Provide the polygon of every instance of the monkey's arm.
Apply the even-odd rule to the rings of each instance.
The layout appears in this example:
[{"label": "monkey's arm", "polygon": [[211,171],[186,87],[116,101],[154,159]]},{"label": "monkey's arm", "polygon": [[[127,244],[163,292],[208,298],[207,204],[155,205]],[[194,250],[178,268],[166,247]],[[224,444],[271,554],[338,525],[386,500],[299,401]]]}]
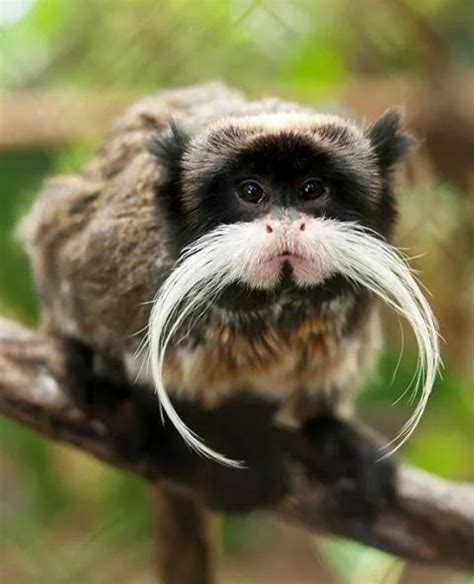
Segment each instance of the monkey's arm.
[{"label": "monkey's arm", "polygon": [[[269,464],[276,465],[282,482],[273,482],[267,472],[268,484],[260,485],[268,498],[263,507],[275,511],[285,519],[298,522],[310,530],[324,531],[352,538],[406,558],[470,569],[474,569],[474,492],[472,486],[452,483],[408,467],[399,468],[393,482],[399,503],[382,509],[378,508],[374,517],[364,519],[349,503],[358,497],[354,482],[346,479],[326,483],[308,472],[302,456],[298,452],[308,454],[308,445],[303,436],[261,426],[260,415],[253,405],[239,412],[248,427],[240,430],[241,439],[255,440],[249,429],[255,423],[261,433],[259,448],[268,450]],[[176,482],[193,492],[215,508],[229,508],[240,485],[238,471],[207,463],[190,453],[174,433],[156,433],[154,441],[144,446],[141,453],[132,460],[111,447],[109,427],[98,417],[87,416],[71,402],[68,393],[72,380],[64,368],[65,354],[55,341],[5,321],[0,321],[0,409],[6,415],[49,437],[70,443],[113,465],[130,470],[153,482],[159,480]],[[128,411],[133,421],[137,413],[132,391],[122,395],[108,394],[103,398],[109,412],[123,413]],[[218,415],[222,429],[228,426],[228,417],[232,412],[221,411]],[[198,431],[204,429],[192,409],[187,414],[192,416]]]}]

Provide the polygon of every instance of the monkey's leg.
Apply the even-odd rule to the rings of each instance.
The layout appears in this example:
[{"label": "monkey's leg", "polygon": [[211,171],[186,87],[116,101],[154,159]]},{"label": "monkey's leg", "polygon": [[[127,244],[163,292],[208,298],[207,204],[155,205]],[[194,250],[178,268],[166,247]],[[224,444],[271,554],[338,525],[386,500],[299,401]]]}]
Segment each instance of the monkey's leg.
[{"label": "monkey's leg", "polygon": [[113,447],[123,456],[131,460],[141,453],[148,441],[150,434],[153,430],[155,420],[150,420],[146,417],[147,411],[138,401],[139,393],[138,388],[129,383],[121,363],[98,354],[84,343],[69,339],[60,339],[67,357],[65,365],[73,382],[70,388],[72,393],[71,397],[82,410],[90,417],[100,420],[107,426],[109,437]]},{"label": "monkey's leg", "polygon": [[[154,437],[159,441],[160,415],[153,393],[128,383],[125,374],[121,375],[120,367],[115,367],[114,379],[97,371],[97,361],[105,364],[104,358],[98,358],[89,347],[75,341],[63,340],[68,354],[68,367],[75,382],[74,396],[79,406],[90,415],[102,420],[108,428],[112,444],[122,455],[132,459],[143,451]],[[179,491],[171,486],[161,485],[153,488],[153,504],[158,530],[157,536],[158,554],[157,562],[162,584],[215,584],[215,559],[217,547],[217,519],[199,503],[183,491]]]},{"label": "monkey's leg", "polygon": [[158,533],[158,543],[157,566],[161,584],[215,584],[216,580],[215,568],[218,546],[217,519],[197,501],[187,494],[171,487],[164,487],[160,486],[153,489],[154,508],[156,513],[156,521]]}]

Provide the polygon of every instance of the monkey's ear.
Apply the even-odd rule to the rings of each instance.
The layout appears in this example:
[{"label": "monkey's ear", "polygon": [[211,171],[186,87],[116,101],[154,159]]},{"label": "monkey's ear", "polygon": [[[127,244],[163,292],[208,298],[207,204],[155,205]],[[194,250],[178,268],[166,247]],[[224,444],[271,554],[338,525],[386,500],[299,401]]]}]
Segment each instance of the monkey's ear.
[{"label": "monkey's ear", "polygon": [[157,135],[152,137],[148,145],[149,151],[158,158],[168,170],[178,170],[182,157],[188,146],[192,136],[183,128],[183,126],[174,120],[171,120],[167,129]]},{"label": "monkey's ear", "polygon": [[398,108],[394,108],[387,111],[375,122],[367,129],[366,134],[371,142],[376,156],[382,169],[388,171],[398,164],[408,152],[410,148],[415,142],[414,136],[402,130],[402,111]]}]

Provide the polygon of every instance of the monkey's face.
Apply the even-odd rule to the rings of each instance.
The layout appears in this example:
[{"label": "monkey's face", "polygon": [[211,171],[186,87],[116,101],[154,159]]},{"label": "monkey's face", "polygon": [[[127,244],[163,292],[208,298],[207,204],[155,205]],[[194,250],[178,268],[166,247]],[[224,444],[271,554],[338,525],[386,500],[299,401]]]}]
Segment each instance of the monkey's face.
[{"label": "monkey's face", "polygon": [[[229,286],[233,293],[224,297],[267,300],[268,294],[258,294],[263,290],[275,297],[275,292],[290,285],[297,288],[318,287],[337,275],[331,264],[331,252],[324,237],[321,219],[360,224],[389,239],[396,215],[390,187],[390,171],[408,146],[408,137],[399,131],[399,118],[392,111],[365,132],[350,122],[334,116],[278,114],[233,120],[211,127],[205,134],[191,137],[175,126],[154,144],[154,150],[162,160],[167,172],[167,179],[160,189],[159,198],[170,225],[171,238],[178,253],[201,237],[223,226],[234,226],[231,252],[227,261],[240,263],[239,276]],[[238,248],[240,257],[234,256]],[[248,290],[257,292],[249,296]]]}]

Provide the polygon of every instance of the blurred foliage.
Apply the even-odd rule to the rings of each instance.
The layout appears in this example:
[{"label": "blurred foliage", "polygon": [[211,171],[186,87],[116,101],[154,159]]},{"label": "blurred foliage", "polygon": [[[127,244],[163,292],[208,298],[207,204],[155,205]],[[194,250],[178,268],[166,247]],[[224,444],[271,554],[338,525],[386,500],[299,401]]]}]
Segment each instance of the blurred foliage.
[{"label": "blurred foliage", "polygon": [[348,582],[382,582],[385,584],[395,584],[400,581],[403,568],[403,562],[394,559],[390,556],[380,551],[373,549],[368,549],[354,542],[342,542],[329,539],[323,538],[318,542],[319,548],[323,550],[331,563],[343,581]]},{"label": "blurred foliage", "polygon": [[[436,64],[449,62],[456,68],[472,65],[473,4],[468,0],[297,0],[207,0],[198,3],[187,0],[0,0],[0,87],[11,90],[48,89],[126,90],[139,95],[159,88],[220,78],[256,94],[279,93],[315,103],[330,102],[338,85],[360,76],[403,74],[420,80],[433,76]],[[106,582],[115,580],[151,583],[149,565],[152,525],[145,486],[135,478],[112,470],[68,448],[49,443],[8,421],[0,421],[0,569],[6,582]],[[0,313],[28,322],[37,322],[37,309],[26,258],[12,238],[14,227],[45,177],[56,172],[71,172],[90,156],[97,145],[88,141],[53,147],[0,151]],[[460,252],[469,202],[456,187],[427,176],[423,184],[406,187],[401,197],[402,241],[412,248],[431,252],[414,264],[423,270],[423,280],[433,292],[436,309],[449,325],[454,304],[462,302],[456,281],[469,268],[468,252]],[[472,478],[474,413],[472,355],[462,355],[462,366],[450,358],[419,429],[404,450],[402,455],[419,466],[451,478]],[[389,383],[398,360],[399,339],[393,334],[378,375],[360,398],[359,408],[364,417],[388,435],[395,435],[411,409],[408,400],[389,408],[410,382],[415,358],[409,341],[393,384]],[[403,582],[403,563],[353,544],[324,540],[316,543],[338,582]],[[249,557],[275,531],[272,525],[249,518],[228,520],[224,527],[224,547],[230,557]],[[456,314],[460,327],[469,321],[464,302]],[[457,336],[457,327],[445,335]]]},{"label": "blurred foliage", "polygon": [[262,89],[285,86],[315,97],[349,76],[364,73],[423,72],[429,63],[428,49],[419,35],[419,19],[423,19],[425,31],[446,48],[457,63],[470,63],[472,58],[472,4],[467,0],[378,1],[370,0],[300,0],[296,2],[260,0],[206,0],[197,4],[192,0],[89,0],[85,3],[74,0],[3,0],[2,5],[6,21],[8,5],[23,5],[27,12],[24,16],[3,30],[3,54],[0,85],[17,88],[32,87],[81,87],[134,88],[141,91],[153,90],[157,87],[196,82],[215,77],[246,87]]}]

